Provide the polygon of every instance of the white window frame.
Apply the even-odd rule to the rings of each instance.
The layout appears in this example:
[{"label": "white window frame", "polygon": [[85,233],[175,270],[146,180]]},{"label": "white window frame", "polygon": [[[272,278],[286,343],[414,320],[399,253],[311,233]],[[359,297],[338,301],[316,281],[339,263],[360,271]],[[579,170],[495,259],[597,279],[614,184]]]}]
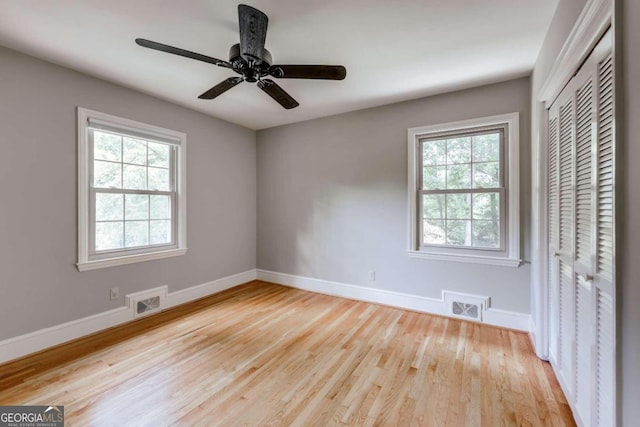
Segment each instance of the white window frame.
[{"label": "white window frame", "polygon": [[[187,252],[186,183],[186,134],[152,125],[83,108],[78,107],[78,211],[78,258],[77,267],[79,271],[84,271],[183,255]],[[92,248],[94,221],[92,212],[91,195],[92,189],[90,183],[92,154],[90,134],[91,127],[112,129],[124,134],[146,138],[153,141],[166,141],[177,147],[175,151],[175,186],[176,198],[173,211],[173,221],[175,241],[171,245],[155,247],[151,246],[136,250],[113,251],[96,256]]]},{"label": "white window frame", "polygon": [[[520,266],[520,219],[519,196],[519,112],[434,125],[418,127],[408,129],[408,202],[409,218],[408,255],[413,258],[418,258],[516,267]],[[501,212],[501,223],[506,222],[505,226],[500,228],[506,231],[504,250],[488,250],[481,248],[438,246],[421,247],[419,234],[421,230],[418,198],[421,193],[419,185],[422,172],[419,169],[420,141],[443,133],[460,132],[470,132],[474,129],[506,125],[506,155],[503,160],[506,167],[500,172],[505,174],[506,200],[504,204],[506,213]]]}]

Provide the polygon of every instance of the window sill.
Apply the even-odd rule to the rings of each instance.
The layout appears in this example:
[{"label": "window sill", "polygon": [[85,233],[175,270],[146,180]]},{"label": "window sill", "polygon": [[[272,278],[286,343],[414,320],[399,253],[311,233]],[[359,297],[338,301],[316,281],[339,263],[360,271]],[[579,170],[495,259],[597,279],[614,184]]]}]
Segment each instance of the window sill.
[{"label": "window sill", "polygon": [[187,252],[187,248],[180,248],[178,249],[174,249],[150,253],[139,254],[119,257],[96,260],[78,262],[76,265],[79,271],[86,271],[109,267],[129,264],[147,261],[154,260],[183,255]]},{"label": "window sill", "polygon": [[515,258],[499,257],[483,256],[463,254],[448,254],[419,251],[408,251],[409,257],[414,258],[448,261],[471,263],[480,264],[513,267],[519,267],[521,263],[520,259]]}]

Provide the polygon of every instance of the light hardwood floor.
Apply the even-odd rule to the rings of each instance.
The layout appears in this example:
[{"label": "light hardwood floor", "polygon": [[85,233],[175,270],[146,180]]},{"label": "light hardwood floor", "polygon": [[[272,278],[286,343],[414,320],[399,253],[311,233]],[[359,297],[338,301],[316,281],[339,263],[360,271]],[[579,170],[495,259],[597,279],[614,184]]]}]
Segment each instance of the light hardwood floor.
[{"label": "light hardwood floor", "polygon": [[203,299],[0,366],[0,404],[48,404],[65,405],[66,426],[262,425],[285,426],[369,425],[392,426],[518,426],[575,425],[569,408],[549,365],[536,358],[526,334],[508,330],[302,291],[262,282],[253,282]]}]

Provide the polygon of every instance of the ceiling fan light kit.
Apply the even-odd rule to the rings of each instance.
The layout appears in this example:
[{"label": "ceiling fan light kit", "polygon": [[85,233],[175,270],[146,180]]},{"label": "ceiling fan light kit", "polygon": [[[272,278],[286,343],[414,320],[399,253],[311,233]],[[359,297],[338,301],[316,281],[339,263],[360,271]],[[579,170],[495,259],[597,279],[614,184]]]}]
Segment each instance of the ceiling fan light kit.
[{"label": "ceiling fan light kit", "polygon": [[346,77],[346,70],[344,66],[338,65],[272,65],[272,55],[265,47],[268,18],[264,13],[250,6],[241,4],[238,7],[240,43],[232,45],[229,52],[229,60],[225,61],[215,58],[149,40],[140,38],[134,40],[140,46],[209,63],[232,70],[241,76],[228,78],[200,95],[200,99],[213,99],[244,81],[254,83],[283,107],[287,109],[295,108],[300,104],[275,82],[266,77],[303,79],[342,80]]}]

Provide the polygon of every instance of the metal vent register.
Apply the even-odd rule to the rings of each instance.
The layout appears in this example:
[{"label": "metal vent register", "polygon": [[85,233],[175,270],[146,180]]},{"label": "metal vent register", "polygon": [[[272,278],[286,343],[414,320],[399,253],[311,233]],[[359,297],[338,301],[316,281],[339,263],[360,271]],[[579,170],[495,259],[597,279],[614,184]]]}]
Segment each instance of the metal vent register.
[{"label": "metal vent register", "polygon": [[154,297],[138,301],[136,305],[136,314],[140,314],[148,312],[154,310],[158,309],[160,306],[160,299],[159,295]]},{"label": "metal vent register", "polygon": [[456,316],[466,317],[474,319],[479,319],[479,307],[477,304],[473,304],[454,301],[452,304],[452,310],[453,314],[458,315]]}]

